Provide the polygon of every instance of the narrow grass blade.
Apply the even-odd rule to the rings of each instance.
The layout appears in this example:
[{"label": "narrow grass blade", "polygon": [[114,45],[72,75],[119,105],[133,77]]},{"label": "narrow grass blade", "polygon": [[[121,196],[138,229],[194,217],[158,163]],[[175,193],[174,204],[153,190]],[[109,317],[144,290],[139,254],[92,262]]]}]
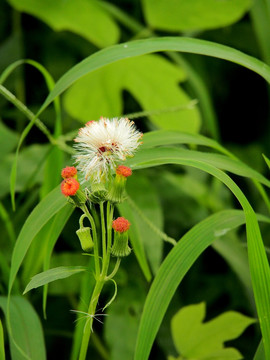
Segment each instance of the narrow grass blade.
[{"label": "narrow grass blade", "polygon": [[[217,178],[225,184],[234,194],[240,203],[244,210],[246,222],[248,252],[249,264],[254,295],[262,333],[264,340],[266,358],[270,357],[270,313],[269,309],[270,297],[270,271],[269,266],[255,213],[243,193],[230,177],[220,170],[200,160],[192,159],[188,158],[186,159],[179,157],[179,159],[167,159],[169,163],[177,163],[182,165],[191,166],[206,172]],[[145,360],[149,354],[152,344],[168,305],[168,291],[166,294],[166,300],[162,294],[160,296],[163,302],[161,306],[153,312],[154,306],[153,302],[158,302],[159,296],[158,294],[153,295],[150,291],[145,307],[142,319],[142,324],[138,336],[138,340],[135,360]],[[190,256],[190,263],[180,275],[179,267],[177,267],[178,277],[167,282],[174,285],[171,297],[186,272],[198,256],[193,257],[193,251]],[[157,165],[156,159],[143,162],[143,168]],[[159,280],[159,274],[157,276],[152,286]],[[183,265],[188,260],[182,258]],[[169,272],[169,267],[173,266],[173,263],[165,270]],[[151,311],[148,305],[150,301],[151,307]],[[138,168],[142,164],[138,163]],[[163,278],[161,283],[165,283]]]},{"label": "narrow grass blade", "polygon": [[[9,312],[10,321],[9,332],[10,340],[11,358],[14,360],[26,360],[24,359],[32,360],[36,359],[41,360],[46,360],[46,353],[42,327],[39,318],[31,304],[24,298],[17,296],[12,296],[10,301]],[[4,312],[6,317],[8,317],[8,299],[5,297],[0,297],[0,306]]]},{"label": "narrow grass blade", "polygon": [[44,285],[57,280],[66,278],[78,273],[86,270],[86,268],[81,266],[63,266],[55,268],[43,272],[38,274],[33,277],[26,287],[23,294],[24,294],[33,289]]},{"label": "narrow grass blade", "polygon": [[4,334],[1,319],[0,322],[0,359],[5,360],[5,354],[4,339]]},{"label": "narrow grass blade", "polygon": [[207,153],[177,148],[170,148],[162,147],[160,148],[143,149],[137,152],[136,156],[126,161],[127,166],[130,166],[137,169],[146,168],[151,164],[151,165],[174,164],[180,163],[181,158],[182,159],[193,161],[194,160],[211,165],[223,170],[229,171],[235,174],[256,180],[269,187],[270,187],[270,181],[258,172],[239,160],[230,158],[228,156],[212,153]]},{"label": "narrow grass blade", "polygon": [[210,56],[230,61],[241,65],[261,75],[266,81],[270,82],[270,67],[259,60],[243,53],[237,50],[220,44],[198,39],[181,37],[165,37],[161,38],[152,38],[143,40],[139,40],[113,46],[101,50],[90,56],[79,63],[72,68],[59,79],[54,88],[48,96],[38,112],[37,116],[57,97],[77,80],[90,72],[117,61],[123,59],[161,51],[176,51]]},{"label": "narrow grass blade", "polygon": [[35,208],[29,216],[20,232],[12,254],[11,267],[9,283],[9,293],[10,293],[16,276],[19,269],[21,265],[26,253],[33,240],[36,235],[45,224],[49,221],[51,217],[59,211],[65,206],[72,206],[68,204],[65,198],[60,191],[59,186],[58,186],[45,197]]},{"label": "narrow grass blade", "polygon": [[[25,60],[19,60],[10,65],[1,75],[0,80],[0,84],[2,84],[12,72],[19,66],[23,64],[28,64],[36,68],[43,76],[50,92],[54,86],[54,81],[52,77],[46,69],[40,64],[33,60],[27,59]],[[15,210],[15,190],[17,171],[17,167],[19,151],[22,144],[35,122],[36,116],[27,126],[22,133],[16,150],[15,159],[12,167],[10,181],[10,187],[11,199],[13,210]],[[56,113],[56,123],[55,127],[57,136],[61,135],[61,114],[59,98],[54,100],[54,105]],[[59,158],[58,163],[62,160],[58,153],[56,159]],[[49,185],[47,187],[50,191],[53,187]],[[44,190],[44,196],[46,191]],[[16,97],[14,101],[16,102]]]}]

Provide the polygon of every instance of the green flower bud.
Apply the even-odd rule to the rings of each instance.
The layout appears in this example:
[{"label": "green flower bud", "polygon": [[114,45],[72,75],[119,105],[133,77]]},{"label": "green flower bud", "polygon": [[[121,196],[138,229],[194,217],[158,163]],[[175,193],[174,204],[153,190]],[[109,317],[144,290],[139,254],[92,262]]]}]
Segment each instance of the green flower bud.
[{"label": "green flower bud", "polygon": [[83,223],[83,219],[88,216],[85,215],[84,213],[80,218],[79,223],[80,225],[80,229],[77,230],[76,233],[80,241],[82,249],[86,252],[90,252],[94,245],[91,234],[91,230],[90,227],[84,227]]},{"label": "green flower bud", "polygon": [[91,192],[89,195],[89,200],[94,203],[98,203],[103,202],[107,200],[107,195],[108,191],[105,186],[103,182],[99,182],[101,183],[95,183],[91,185]]},{"label": "green flower bud", "polygon": [[86,252],[90,252],[94,245],[93,242],[90,231],[90,227],[84,227],[77,230],[76,233],[80,241],[82,249]]},{"label": "green flower bud", "polygon": [[128,220],[122,217],[120,217],[113,221],[113,222],[112,226],[114,230],[114,242],[111,250],[111,254],[114,256],[119,257],[124,257],[129,255],[131,251],[130,247],[128,245],[128,231],[130,224]]},{"label": "green flower bud", "polygon": [[113,182],[111,187],[107,196],[108,200],[114,203],[122,203],[125,198],[125,187],[127,179],[127,177],[131,176],[132,172],[132,170],[128,167],[121,165],[117,167],[116,171],[116,175]]}]

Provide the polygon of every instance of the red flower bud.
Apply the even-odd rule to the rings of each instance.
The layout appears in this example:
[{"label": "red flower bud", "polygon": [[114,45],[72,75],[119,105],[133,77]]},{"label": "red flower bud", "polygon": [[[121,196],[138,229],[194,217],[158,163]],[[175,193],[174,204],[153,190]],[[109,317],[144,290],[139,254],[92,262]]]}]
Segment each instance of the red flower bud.
[{"label": "red flower bud", "polygon": [[121,233],[125,232],[129,229],[130,225],[131,225],[129,221],[123,217],[118,217],[117,219],[113,221],[112,226],[114,230]]},{"label": "red flower bud", "polygon": [[116,169],[116,174],[119,175],[126,177],[128,177],[132,175],[132,171],[131,168],[128,167],[123,165],[119,165]]},{"label": "red flower bud", "polygon": [[66,168],[62,169],[61,175],[64,179],[68,178],[72,178],[76,176],[77,174],[77,169],[74,167],[64,167]]},{"label": "red flower bud", "polygon": [[80,186],[79,182],[74,178],[66,178],[68,179],[64,179],[61,184],[61,192],[66,196],[74,196],[78,190]]}]

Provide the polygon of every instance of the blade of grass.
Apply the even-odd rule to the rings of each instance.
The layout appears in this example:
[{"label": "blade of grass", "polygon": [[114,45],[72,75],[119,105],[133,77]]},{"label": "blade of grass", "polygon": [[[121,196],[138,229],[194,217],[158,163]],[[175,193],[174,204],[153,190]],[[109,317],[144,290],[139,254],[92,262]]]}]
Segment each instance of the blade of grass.
[{"label": "blade of grass", "polygon": [[5,354],[4,339],[4,334],[1,319],[0,321],[0,359],[4,360],[6,359]]},{"label": "blade of grass", "polygon": [[57,280],[66,278],[78,273],[86,270],[86,268],[81,266],[60,266],[62,267],[53,268],[35,275],[27,285],[23,293],[24,294],[33,289],[44,285]]},{"label": "blade of grass", "polygon": [[[246,220],[247,241],[248,247],[248,255],[252,284],[262,334],[264,341],[266,358],[270,357],[270,313],[269,309],[270,297],[270,270],[259,227],[254,211],[243,193],[230,177],[220,170],[209,164],[201,161],[181,158],[177,160],[172,158],[171,161],[167,158],[167,163],[176,163],[197,168],[214,176],[224,183],[234,194],[243,208]],[[153,342],[170,300],[168,290],[163,294],[154,294],[150,291],[147,299],[142,317],[138,338],[135,356],[135,360],[142,360],[147,359]],[[188,255],[189,264],[181,273],[177,265],[177,277],[171,280],[166,281],[172,287],[170,299],[186,272],[193,263],[199,254],[197,252],[203,244],[200,245],[196,251],[192,248],[190,253],[186,254],[185,259],[181,257],[183,264],[187,264],[187,257]],[[155,160],[145,160],[142,167],[149,167],[158,165]],[[165,282],[164,279],[159,283],[160,276],[158,274],[151,288],[158,282],[160,287]],[[167,273],[174,264],[175,258],[165,267]],[[158,303],[162,297],[162,304]],[[137,163],[137,167],[143,164]],[[163,297],[166,292],[166,299]],[[161,305],[156,309],[157,304]],[[168,264],[165,259],[164,264]]]},{"label": "blade of grass", "polygon": [[117,61],[123,59],[161,51],[175,51],[191,53],[210,56],[230,61],[243,66],[261,75],[266,81],[270,82],[270,67],[261,61],[255,58],[245,54],[235,49],[219,44],[203,40],[183,37],[165,37],[161,38],[154,38],[134,41],[122,44],[115,45],[99,51],[88,57],[73,67],[59,79],[54,88],[50,93],[36,115],[39,116],[51,102],[63,92],[77,80],[90,72]]}]

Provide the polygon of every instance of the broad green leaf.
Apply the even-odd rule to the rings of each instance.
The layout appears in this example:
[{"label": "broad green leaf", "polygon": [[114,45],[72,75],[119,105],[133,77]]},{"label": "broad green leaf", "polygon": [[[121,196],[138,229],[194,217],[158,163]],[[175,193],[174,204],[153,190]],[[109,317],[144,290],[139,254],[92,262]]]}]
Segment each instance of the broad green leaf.
[{"label": "broad green leaf", "polygon": [[[179,82],[182,82],[186,77],[181,69],[160,56],[154,55],[146,55],[141,57],[126,59],[110,65],[86,76],[77,82],[66,94],[64,100],[65,107],[69,114],[85,123],[91,119],[98,119],[101,115],[102,108],[102,116],[111,117],[119,115],[123,113],[123,103],[122,94],[123,90],[129,91],[139,103],[144,110],[160,110],[181,105],[186,105],[190,102],[190,98],[179,86]],[[183,109],[176,112],[168,112],[150,116],[151,121],[157,126],[163,129],[178,130],[189,132],[198,132],[200,125],[200,117],[196,107],[189,109]],[[160,84],[166,84],[166,86],[160,86]]]},{"label": "broad green leaf", "polygon": [[17,134],[13,131],[12,131],[0,121],[0,150],[2,158],[3,158],[14,149],[17,143],[18,139],[18,134]]},{"label": "broad green leaf", "polygon": [[54,88],[50,93],[36,115],[40,115],[51,102],[71,85],[82,77],[93,71],[123,59],[129,58],[161,51],[175,51],[205,55],[223,59],[239,64],[261,75],[266,81],[270,82],[270,67],[259,60],[232,48],[222,45],[203,40],[183,37],[165,37],[161,38],[154,38],[134,41],[122,44],[115,45],[111,47],[101,50],[88,57],[73,67],[59,79]]},{"label": "broad green leaf", "polygon": [[129,235],[132,247],[133,250],[136,256],[142,270],[147,281],[151,281],[151,273],[147,261],[146,257],[139,227],[140,225],[136,221],[136,215],[135,215],[133,210],[127,202],[120,203],[117,207],[121,215],[128,219],[132,225],[129,230]]},{"label": "broad green leaf", "polygon": [[24,294],[32,289],[36,288],[57,280],[66,278],[78,273],[86,270],[86,268],[81,266],[60,266],[62,267],[53,268],[38,274],[33,277],[26,287],[23,294]]},{"label": "broad green leaf", "polygon": [[59,211],[65,206],[71,206],[67,201],[61,192],[59,186],[58,186],[45,197],[34,209],[27,219],[22,229],[21,230],[12,254],[11,267],[9,283],[9,293],[10,293],[16,276],[28,249],[36,235],[41,229],[51,218],[55,214]]},{"label": "broad green leaf", "polygon": [[187,0],[173,1],[159,0],[158,2],[154,0],[142,0],[145,16],[149,25],[154,28],[171,31],[205,30],[227,26],[239,20],[249,8],[251,5],[251,0],[228,0],[224,1],[210,0]]},{"label": "broad green leaf", "polygon": [[[234,339],[240,336],[245,329],[250,325],[256,321],[249,317],[243,315],[237,312],[231,311],[226,312],[211,320],[203,323],[203,321],[206,315],[206,306],[204,302],[199,304],[186,306],[177,312],[172,319],[171,324],[172,335],[174,343],[179,353],[186,358],[191,358],[202,359],[215,357],[218,351],[220,356],[222,355],[222,350],[224,347],[224,342]],[[241,354],[240,356],[236,359],[242,359]]]},{"label": "broad green leaf", "polygon": [[[10,341],[11,356],[12,360],[24,360],[26,359],[31,360],[35,359],[44,360],[46,359],[46,352],[41,324],[37,314],[31,304],[24,298],[17,296],[12,296],[10,300],[9,312],[10,324],[10,330],[12,333],[13,337]],[[4,312],[7,318],[8,301],[7,297],[0,297],[0,306]],[[17,343],[15,345],[13,340]]]},{"label": "broad green leaf", "polygon": [[[214,176],[225,184],[233,193],[243,207],[246,219],[247,239],[249,264],[254,295],[262,333],[265,343],[265,353],[270,355],[270,315],[268,305],[270,301],[270,275],[269,264],[266,255],[260,231],[255,214],[249,203],[244,195],[237,185],[226,174],[209,164],[196,160],[179,158],[175,163],[194,167],[202,170]],[[135,360],[141,360],[146,359],[150,351],[151,346],[170,299],[185,273],[197,258],[192,255],[189,259],[190,263],[183,273],[178,268],[178,278],[173,279],[171,284],[169,278],[168,281],[164,279],[159,283],[160,277],[158,273],[156,278],[160,286],[165,280],[173,287],[166,291],[166,301],[161,294],[153,294],[150,290],[149,299],[146,303],[140,329],[143,329],[139,332]],[[160,307],[155,309],[153,301],[156,301],[159,295],[163,302]],[[155,166],[155,160],[148,162],[148,166]],[[175,260],[169,260],[170,267],[173,267],[171,261]],[[164,261],[160,269],[162,269],[164,264],[168,264]],[[208,233],[207,241],[207,245],[210,237]],[[187,263],[187,259],[181,259]],[[154,288],[155,280],[152,286]],[[171,295],[168,294],[170,289]],[[179,243],[183,244],[183,240]]]},{"label": "broad green leaf", "polygon": [[145,222],[143,218],[149,219],[158,229],[162,230],[163,217],[158,195],[149,180],[144,176],[138,173],[128,179],[126,191],[138,208],[139,213],[133,208],[134,221],[138,224],[138,229],[145,248],[148,259],[154,274],[156,273],[160,265],[162,257],[163,239]]},{"label": "broad green leaf", "polygon": [[1,319],[0,322],[0,359],[5,360],[5,354],[4,339],[4,334]]},{"label": "broad green leaf", "polygon": [[55,30],[57,31],[68,30],[77,34],[92,42],[98,46],[103,47],[111,45],[117,42],[119,37],[119,31],[118,27],[114,21],[100,5],[98,1],[94,0],[59,1],[47,0],[45,2],[42,0],[26,0],[22,1],[18,0],[9,0],[9,3],[19,11],[28,13],[41,19]]},{"label": "broad green leaf", "polygon": [[139,150],[133,158],[126,161],[125,165],[138,169],[147,168],[149,165],[154,166],[165,164],[176,164],[180,162],[180,159],[200,161],[216,167],[223,170],[229,171],[240,176],[249,177],[260,182],[270,188],[270,181],[262,175],[245,164],[238,160],[230,158],[228,156],[212,153],[207,153],[179,148],[172,148],[160,147],[162,148],[143,149]]}]

